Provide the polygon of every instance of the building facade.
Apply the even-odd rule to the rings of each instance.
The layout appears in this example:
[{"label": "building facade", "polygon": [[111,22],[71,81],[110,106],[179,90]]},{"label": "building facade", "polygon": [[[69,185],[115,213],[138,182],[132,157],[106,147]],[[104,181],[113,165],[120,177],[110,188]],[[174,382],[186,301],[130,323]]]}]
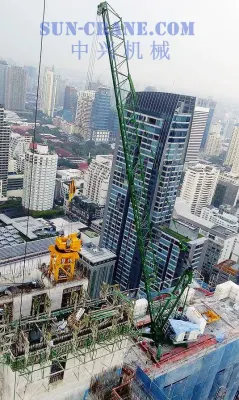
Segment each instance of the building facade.
[{"label": "building facade", "polygon": [[210,205],[212,200],[218,179],[219,175],[219,170],[212,166],[204,164],[198,164],[195,166],[189,167],[185,174],[181,192],[181,198],[187,202],[191,207],[191,212],[196,215],[200,216],[201,210],[204,206]]},{"label": "building facade", "polygon": [[89,139],[91,136],[91,117],[93,102],[94,101],[96,92],[93,90],[87,90],[85,91],[80,91],[78,95],[77,109],[76,114],[76,124],[79,126],[81,135],[85,138],[83,139]]},{"label": "building facade", "polygon": [[217,103],[213,100],[209,98],[208,99],[202,98],[198,98],[197,101],[196,106],[209,108],[208,118],[207,121],[201,143],[201,149],[203,150],[205,147],[209,133],[211,124],[212,122],[214,113]]},{"label": "building facade", "polygon": [[198,159],[199,153],[202,140],[205,130],[208,118],[208,115],[210,110],[209,108],[201,107],[196,106],[194,112],[192,124],[189,141],[186,156],[185,163],[195,161],[199,160]]},{"label": "building facade", "polygon": [[22,68],[17,66],[12,66],[7,69],[6,91],[5,94],[5,109],[20,111],[25,109],[26,94],[27,82],[27,75],[26,71]]},{"label": "building facade", "polygon": [[7,70],[8,66],[6,61],[2,60],[0,60],[0,105],[5,106],[5,98],[6,86],[7,74]]},{"label": "building facade", "polygon": [[239,125],[237,124],[234,128],[227,154],[224,164],[230,166],[237,165],[237,161],[239,156]]},{"label": "building facade", "polygon": [[57,78],[54,72],[54,68],[50,69],[46,68],[44,73],[43,80],[41,98],[41,109],[44,113],[45,114],[50,117],[53,117],[54,107],[55,109],[56,94],[57,82]]},{"label": "building facade", "polygon": [[0,104],[0,201],[2,200],[6,200],[7,198],[7,189],[8,175],[9,153],[10,132],[10,128],[6,123],[4,119],[4,109]]},{"label": "building facade", "polygon": [[214,223],[216,225],[224,226],[226,228],[231,230],[235,232],[238,232],[239,225],[238,223],[238,219],[236,216],[232,215],[212,206],[207,206],[202,208],[200,217],[204,219]]},{"label": "building facade", "polygon": [[[139,132],[141,139],[141,152],[145,160],[145,168],[146,174],[145,181],[151,209],[150,216],[152,227],[152,243],[159,243],[160,231],[159,225],[168,225],[171,218],[177,191],[180,182],[191,125],[195,102],[195,97],[184,96],[158,92],[138,92],[138,102],[141,113],[137,113],[138,118],[144,121],[144,125]],[[114,279],[123,289],[139,287],[141,276],[140,262],[132,208],[129,195],[122,144],[119,137],[117,139],[112,170],[100,243],[101,247],[106,247],[117,255],[117,259]],[[136,183],[140,185],[141,177],[136,177]],[[130,125],[127,125],[128,134],[130,135]],[[130,117],[130,109],[127,113]],[[160,254],[156,255],[160,260]]]},{"label": "building facade", "polygon": [[70,122],[74,122],[76,117],[77,99],[77,91],[75,87],[66,86],[65,91],[64,98],[63,113],[63,117],[66,121]]},{"label": "building facade", "polygon": [[231,173],[223,172],[221,172],[219,176],[218,182],[216,186],[215,192],[212,201],[212,205],[218,208],[222,205],[228,205],[234,207],[236,207],[238,202],[239,196],[239,174],[235,175]]},{"label": "building facade", "polygon": [[111,171],[113,156],[102,156],[98,155],[95,159],[92,160],[88,169],[85,176],[85,180],[84,195],[89,199],[99,205],[105,206],[106,202],[109,184],[110,175]]},{"label": "building facade", "polygon": [[116,259],[116,255],[106,249],[98,247],[92,243],[88,243],[83,245],[80,252],[80,257],[79,264],[83,271],[83,276],[87,276],[88,282],[88,293],[91,299],[100,297],[101,289],[103,284],[111,284],[112,282],[115,264]]},{"label": "building facade", "polygon": [[24,181],[23,188],[23,193],[22,204],[24,208],[36,211],[42,211],[52,209],[53,205],[57,167],[58,156],[55,154],[48,153],[48,146],[44,145],[37,145],[37,149],[33,151],[31,150],[27,151],[25,155]]},{"label": "building facade", "polygon": [[208,156],[214,157],[218,157],[221,153],[221,137],[219,133],[210,133],[208,137],[206,145],[205,154]]},{"label": "building facade", "polygon": [[100,87],[97,91],[95,95],[95,98],[93,104],[91,118],[91,126],[93,130],[98,131],[107,131],[109,127],[109,123],[111,110],[111,97],[110,88],[104,87]]}]

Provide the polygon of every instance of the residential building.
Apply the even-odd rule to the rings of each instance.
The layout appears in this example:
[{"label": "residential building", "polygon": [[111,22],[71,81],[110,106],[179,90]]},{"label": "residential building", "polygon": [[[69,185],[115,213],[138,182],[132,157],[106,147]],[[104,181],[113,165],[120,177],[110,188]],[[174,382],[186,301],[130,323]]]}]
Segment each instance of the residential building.
[{"label": "residential building", "polygon": [[8,175],[7,192],[7,197],[22,197],[23,195],[23,186],[24,174],[13,173],[9,173]]},{"label": "residential building", "polygon": [[66,86],[65,89],[64,99],[63,112],[63,118],[68,122],[74,122],[76,117],[77,101],[77,91],[75,87]]},{"label": "residential building", "polygon": [[175,204],[174,215],[174,219],[182,219],[198,228],[199,228],[199,233],[207,238],[208,238],[208,243],[207,248],[203,262],[202,272],[209,283],[211,271],[213,266],[227,259],[230,259],[235,252],[234,249],[236,245],[238,238],[238,234],[220,225],[215,225],[214,223],[204,219],[195,215],[190,212],[190,206],[184,201],[178,198]]},{"label": "residential building", "polygon": [[37,71],[36,67],[32,66],[25,66],[22,68],[26,71],[27,75],[27,91],[29,92],[33,92],[35,88],[36,90],[37,76]]},{"label": "residential building", "polygon": [[6,200],[7,196],[7,187],[8,175],[9,153],[10,131],[10,127],[6,124],[4,117],[4,110],[3,106],[0,105],[0,201],[5,200]]},{"label": "residential building", "polygon": [[90,200],[86,197],[81,195],[79,196],[75,195],[69,205],[69,206],[66,211],[67,215],[68,215],[73,219],[79,220],[86,224],[90,226],[92,221],[95,220],[102,218],[104,213],[104,206],[101,206]]},{"label": "residential building", "polygon": [[83,191],[85,183],[85,172],[81,171],[78,169],[66,169],[62,170],[57,170],[56,178],[55,193],[55,200],[58,200],[63,199],[67,201],[67,200],[69,193],[69,184],[73,179],[76,188],[76,192],[75,195],[79,195],[83,193]]},{"label": "residential building", "polygon": [[91,121],[91,126],[94,131],[107,131],[109,127],[109,123],[111,110],[111,97],[110,88],[104,87],[103,86],[99,88],[95,94],[95,96],[92,108]]},{"label": "residential building", "polygon": [[230,281],[235,282],[237,285],[239,282],[239,264],[236,264],[236,262],[230,259],[222,262],[213,266],[211,273],[210,279],[209,283],[211,287],[214,287],[219,284]]},{"label": "residential building", "polygon": [[200,217],[204,219],[214,223],[215,225],[219,225],[224,227],[234,232],[238,232],[239,225],[238,223],[238,219],[236,216],[232,215],[212,206],[207,206],[202,208]]},{"label": "residential building", "polygon": [[213,132],[209,134],[206,145],[205,154],[208,156],[214,157],[218,157],[221,153],[221,143],[222,145],[221,139],[221,135],[218,133],[213,133]]},{"label": "residential building", "polygon": [[238,234],[221,226],[214,225],[208,232],[208,236],[207,236],[209,240],[202,268],[202,272],[206,278],[207,282],[209,282],[212,271],[213,266],[221,262],[231,258],[235,244],[236,243]]},{"label": "residential building", "polygon": [[6,91],[5,94],[5,108],[11,110],[20,111],[25,109],[26,94],[27,80],[27,75],[23,68],[16,66],[12,66],[7,69]]},{"label": "residential building", "polygon": [[237,206],[239,197],[239,174],[234,174],[223,171],[219,174],[219,178],[216,186],[214,195],[212,201],[212,205],[218,208],[222,205],[227,205],[235,207]]},{"label": "residential building", "polygon": [[90,139],[91,135],[91,118],[93,102],[94,101],[96,92],[92,90],[88,90],[84,91],[80,91],[78,95],[77,109],[76,114],[76,124],[79,126],[81,135],[86,139]]},{"label": "residential building", "polygon": [[196,215],[200,216],[201,210],[204,206],[210,205],[212,200],[218,179],[219,175],[219,170],[213,166],[198,163],[196,166],[189,167],[186,172],[185,175],[181,191],[181,198],[189,204],[191,208],[191,212]]},{"label": "residential building", "polygon": [[[166,225],[170,223],[177,191],[181,179],[195,102],[195,98],[187,96],[158,92],[138,92],[137,96],[140,112],[136,116],[144,122],[144,126],[138,131],[141,138],[141,147],[145,160],[145,168],[146,174],[145,183],[150,203],[150,214],[152,238],[152,243],[157,243],[161,234],[160,225]],[[139,287],[141,276],[141,271],[132,206],[130,201],[123,150],[121,140],[118,136],[115,150],[106,207],[102,229],[100,245],[108,249],[117,255],[117,259],[114,280],[119,283],[122,289]],[[140,185],[141,176],[135,177],[135,183]],[[130,126],[127,124],[127,135],[132,135]],[[139,206],[146,208],[139,198]],[[160,259],[161,253],[157,252],[156,259]],[[132,112],[128,109],[128,117]]]},{"label": "residential building", "polygon": [[65,93],[66,81],[62,79],[63,78],[59,75],[57,75],[56,93],[55,108],[58,109],[62,109],[64,104],[64,97]]},{"label": "residential building", "polygon": [[189,141],[186,156],[185,163],[194,161],[198,161],[199,153],[202,140],[205,130],[208,118],[208,113],[209,115],[210,108],[200,107],[196,106],[194,112],[192,124]]},{"label": "residential building", "polygon": [[162,288],[161,284],[163,283],[163,288],[172,286],[172,282],[177,278],[181,276],[185,269],[190,266],[194,269],[201,270],[206,252],[207,248],[208,239],[199,233],[199,229],[182,220],[176,220],[170,224],[170,228],[161,226],[161,234],[157,244],[160,255],[158,262],[159,277],[157,284],[157,288]]},{"label": "residential building", "polygon": [[25,155],[24,182],[22,204],[24,208],[36,211],[40,211],[52,209],[53,205],[55,186],[58,156],[48,151],[48,145],[37,145],[37,149],[27,151]]},{"label": "residential building", "polygon": [[119,123],[118,114],[116,109],[112,108],[110,113],[109,126],[109,131],[111,132],[112,136],[112,143],[115,143],[116,141],[116,137],[121,134],[120,133]]},{"label": "residential building", "polygon": [[202,138],[201,147],[202,151],[204,149],[206,144],[210,129],[210,128],[213,118],[214,113],[217,103],[213,100],[209,98],[208,99],[202,98],[198,98],[196,104],[197,106],[201,107],[205,107],[210,109],[208,115],[207,123],[206,124],[204,133]]},{"label": "residential building", "polygon": [[229,146],[226,158],[224,164],[224,165],[233,166],[234,162],[236,163],[239,156],[239,124],[237,124],[236,126],[235,124],[233,131]]},{"label": "residential building", "polygon": [[109,144],[113,142],[113,137],[112,132],[106,130],[104,131],[96,131],[94,130],[92,131],[91,140],[95,141],[95,143],[104,143]]},{"label": "residential building", "polygon": [[101,291],[103,284],[111,284],[112,282],[115,264],[116,259],[116,255],[104,248],[97,246],[90,242],[82,246],[80,253],[79,265],[83,272],[83,276],[87,276],[88,280],[88,293],[91,299],[98,298],[100,297]]},{"label": "residential building", "polygon": [[7,72],[8,66],[6,61],[2,60],[0,60],[0,105],[5,106],[5,94],[6,90]]},{"label": "residential building", "polygon": [[42,88],[41,99],[41,109],[44,113],[45,114],[50,117],[53,117],[53,114],[55,106],[56,95],[57,81],[57,77],[54,72],[54,68],[50,69],[46,68],[44,72]]},{"label": "residential building", "polygon": [[105,156],[105,155],[101,156],[99,155],[94,159],[92,160],[88,169],[85,175],[84,195],[93,202],[101,206],[105,206],[106,202],[109,184],[110,175],[112,166],[113,156],[109,155]]},{"label": "residential building", "polygon": [[18,159],[16,158],[18,157],[25,154],[26,151],[29,150],[30,145],[32,142],[32,136],[26,133],[27,134],[22,134],[22,135],[11,131],[10,140],[9,152],[10,158]]}]

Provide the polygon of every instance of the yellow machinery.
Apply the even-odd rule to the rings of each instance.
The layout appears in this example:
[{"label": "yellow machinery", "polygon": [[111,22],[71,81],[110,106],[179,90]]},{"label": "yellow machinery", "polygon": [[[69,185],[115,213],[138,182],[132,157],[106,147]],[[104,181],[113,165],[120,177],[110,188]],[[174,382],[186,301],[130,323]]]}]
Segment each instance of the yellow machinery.
[{"label": "yellow machinery", "polygon": [[213,310],[210,309],[205,312],[203,313],[202,314],[206,320],[208,324],[209,323],[210,323],[220,320],[220,316],[213,311]]},{"label": "yellow machinery", "polygon": [[74,278],[75,268],[76,261],[79,259],[79,250],[80,252],[82,242],[79,238],[79,234],[75,233],[66,236],[60,235],[56,238],[55,245],[50,245],[49,247],[50,255],[49,276],[54,278],[55,282],[69,281]]},{"label": "yellow machinery", "polygon": [[74,196],[76,191],[76,188],[75,183],[73,178],[69,186],[69,202],[71,202],[71,201]]}]

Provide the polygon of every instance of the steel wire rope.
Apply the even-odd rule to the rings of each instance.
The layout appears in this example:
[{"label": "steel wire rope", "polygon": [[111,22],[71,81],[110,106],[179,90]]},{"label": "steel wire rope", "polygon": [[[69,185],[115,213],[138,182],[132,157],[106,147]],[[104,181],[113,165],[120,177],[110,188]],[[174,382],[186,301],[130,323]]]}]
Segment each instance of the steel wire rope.
[{"label": "steel wire rope", "polygon": [[[27,222],[26,237],[28,234],[29,227],[30,211],[30,206],[32,187],[33,170],[34,160],[35,149],[36,135],[36,128],[37,120],[38,104],[40,87],[40,83],[41,67],[42,61],[43,39],[43,30],[41,31],[40,46],[39,58],[38,67],[38,78],[37,83],[36,102],[34,122],[33,142],[32,157],[32,163],[30,179],[30,187],[28,203]],[[26,240],[24,256],[24,260],[22,272],[22,284],[23,286],[25,275],[26,258],[27,252],[27,242]],[[19,314],[18,335],[19,333],[21,324],[22,314],[22,304],[23,290],[22,286],[21,291],[20,305]],[[43,25],[45,20],[46,4],[46,0],[43,0],[42,19],[42,23]],[[14,382],[14,400],[15,400],[16,396],[17,369],[15,371]]]}]

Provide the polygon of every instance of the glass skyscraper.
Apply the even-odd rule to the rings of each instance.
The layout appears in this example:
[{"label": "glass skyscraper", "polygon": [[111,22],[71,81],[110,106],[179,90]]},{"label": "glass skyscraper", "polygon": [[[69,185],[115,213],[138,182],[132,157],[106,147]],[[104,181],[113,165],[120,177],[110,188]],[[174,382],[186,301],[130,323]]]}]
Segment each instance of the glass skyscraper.
[{"label": "glass skyscraper", "polygon": [[[181,177],[190,131],[195,104],[195,97],[174,94],[157,92],[138,92],[137,96],[139,110],[137,116],[143,123],[138,131],[141,141],[141,153],[144,159],[146,192],[149,199],[152,243],[157,259],[161,259],[159,243],[162,232],[160,228],[163,225],[169,225],[171,219],[177,192]],[[139,287],[141,278],[140,259],[137,243],[136,233],[134,227],[134,220],[127,182],[124,157],[121,141],[118,136],[116,145],[105,213],[102,229],[100,244],[113,252],[117,255],[117,259],[114,277],[114,281],[120,284],[122,289],[131,289]],[[136,185],[140,184],[140,178],[135,177]],[[131,135],[131,127],[127,125],[128,134]],[[161,279],[161,273],[158,269],[159,279]],[[130,110],[127,110],[128,116],[130,116]]]},{"label": "glass skyscraper", "polygon": [[111,98],[110,89],[106,87],[99,87],[95,95],[95,97],[92,108],[91,121],[91,128],[96,131],[104,131],[109,129],[109,122],[111,110]]}]

